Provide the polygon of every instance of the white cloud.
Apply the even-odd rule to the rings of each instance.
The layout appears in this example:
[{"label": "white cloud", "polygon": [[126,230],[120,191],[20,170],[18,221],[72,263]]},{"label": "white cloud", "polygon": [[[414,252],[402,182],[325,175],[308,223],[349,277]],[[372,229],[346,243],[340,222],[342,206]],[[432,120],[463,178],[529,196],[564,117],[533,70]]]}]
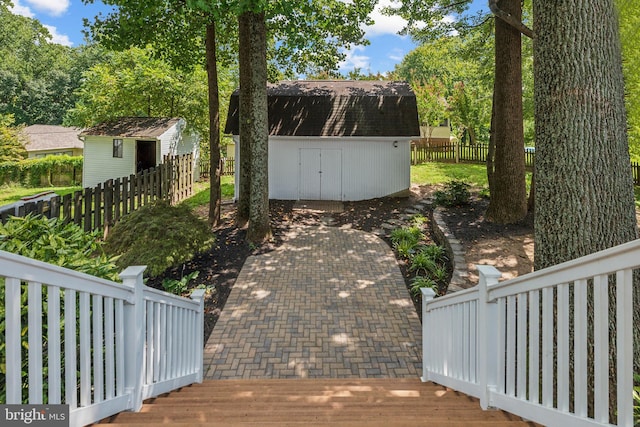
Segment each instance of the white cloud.
[{"label": "white cloud", "polygon": [[48,25],[42,25],[48,30],[51,35],[51,39],[52,43],[60,44],[66,46],[72,46],[73,42],[70,40],[68,36],[63,34],[59,34],[56,27]]},{"label": "white cloud", "polygon": [[345,60],[339,64],[339,69],[343,71],[351,71],[357,68],[366,70],[370,65],[370,57],[365,55],[359,54],[357,53],[364,51],[365,48],[361,46],[356,46],[350,50],[345,52],[346,56]]},{"label": "white cloud", "polygon": [[12,12],[12,13],[30,18],[32,18],[35,16],[34,14],[29,7],[21,5],[19,1],[17,0],[13,0],[13,6],[8,9]]},{"label": "white cloud", "polygon": [[70,4],[70,0],[26,0],[33,8],[37,10],[52,16],[59,16],[68,10]]},{"label": "white cloud", "polygon": [[395,62],[399,62],[403,60],[405,56],[405,52],[404,50],[399,48],[395,48],[389,53],[388,58]]},{"label": "white cloud", "polygon": [[370,16],[374,21],[374,25],[363,27],[367,37],[371,37],[386,34],[396,34],[404,28],[407,22],[407,21],[397,15],[387,16],[382,14],[382,9],[393,4],[390,0],[380,0]]}]

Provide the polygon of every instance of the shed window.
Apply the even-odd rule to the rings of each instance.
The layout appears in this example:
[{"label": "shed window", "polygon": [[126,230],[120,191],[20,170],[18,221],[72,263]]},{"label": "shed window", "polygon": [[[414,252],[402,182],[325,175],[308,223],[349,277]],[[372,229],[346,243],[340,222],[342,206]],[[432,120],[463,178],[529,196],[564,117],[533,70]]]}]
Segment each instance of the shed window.
[{"label": "shed window", "polygon": [[116,158],[122,158],[123,156],[123,140],[121,139],[113,139],[113,157]]}]

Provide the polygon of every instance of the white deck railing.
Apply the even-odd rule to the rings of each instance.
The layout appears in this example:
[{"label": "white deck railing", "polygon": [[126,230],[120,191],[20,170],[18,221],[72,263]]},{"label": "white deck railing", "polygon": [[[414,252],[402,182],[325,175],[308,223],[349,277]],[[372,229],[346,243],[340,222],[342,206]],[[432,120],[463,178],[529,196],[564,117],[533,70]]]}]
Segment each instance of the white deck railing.
[{"label": "white deck railing", "polygon": [[[633,277],[640,265],[640,239],[620,246],[507,281],[498,283],[501,274],[492,266],[478,266],[481,281],[477,287],[435,299],[431,289],[423,289],[423,381],[433,381],[479,398],[481,408],[496,407],[544,425],[581,426],[600,426],[604,425],[633,426]],[[615,339],[610,335],[609,310],[615,314]],[[616,351],[615,369],[611,370],[609,364],[609,349]],[[616,377],[610,382],[610,372],[617,372]],[[610,420],[610,406],[616,416]],[[616,389],[610,390],[610,383],[617,384]]]},{"label": "white deck railing", "polygon": [[[194,290],[191,300],[146,287],[141,280],[145,267],[131,266],[119,275],[124,283],[116,283],[12,254],[0,250],[0,286],[4,286],[4,298],[5,322],[6,380],[4,384],[7,404],[69,404],[71,426],[86,425],[125,410],[139,411],[143,400],[191,383],[202,381],[203,330],[203,290]],[[28,348],[21,336],[25,326],[28,333]],[[23,374],[23,365],[29,366]],[[23,316],[29,318],[24,325]]]}]

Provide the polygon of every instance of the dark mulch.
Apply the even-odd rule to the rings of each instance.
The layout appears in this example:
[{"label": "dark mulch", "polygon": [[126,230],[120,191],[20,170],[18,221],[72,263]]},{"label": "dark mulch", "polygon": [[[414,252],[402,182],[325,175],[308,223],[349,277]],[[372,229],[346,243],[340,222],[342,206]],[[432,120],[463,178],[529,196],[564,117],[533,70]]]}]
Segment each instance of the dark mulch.
[{"label": "dark mulch", "polygon": [[506,235],[514,236],[527,235],[533,233],[533,215],[529,215],[522,221],[515,224],[501,225],[487,221],[485,217],[485,213],[489,204],[489,199],[472,196],[469,204],[465,205],[448,208],[444,211],[442,216],[444,221],[456,237],[464,243],[473,243],[482,240],[494,238],[495,236]]}]

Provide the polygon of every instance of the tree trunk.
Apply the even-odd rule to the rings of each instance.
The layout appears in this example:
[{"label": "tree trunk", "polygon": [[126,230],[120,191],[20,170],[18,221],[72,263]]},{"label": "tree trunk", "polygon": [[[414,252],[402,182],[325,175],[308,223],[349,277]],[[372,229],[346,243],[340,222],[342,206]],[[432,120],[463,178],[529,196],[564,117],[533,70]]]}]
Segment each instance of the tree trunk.
[{"label": "tree trunk", "polygon": [[[534,0],[535,29],[534,52],[536,152],[535,167],[535,269],[541,269],[632,240],[638,237],[635,213],[633,187],[626,129],[627,124],[624,102],[624,87],[617,19],[613,0],[568,0],[557,2]],[[640,343],[639,291],[634,293],[634,366],[636,373],[640,369],[638,347]],[[614,322],[610,331],[615,334]],[[610,353],[610,367],[614,359]],[[590,308],[594,302],[589,298]]]},{"label": "tree trunk", "polygon": [[236,165],[239,176],[236,226],[243,228],[248,224],[250,211],[251,163],[250,115],[252,109],[250,91],[250,85],[252,72],[252,68],[250,62],[250,51],[251,37],[249,23],[249,17],[247,13],[238,15],[239,35],[239,147],[239,161]]},{"label": "tree trunk", "polygon": [[206,26],[206,62],[208,81],[209,118],[210,160],[210,192],[209,215],[209,224],[213,226],[217,226],[220,220],[221,195],[220,182],[220,131],[219,108],[219,95],[217,65],[216,54],[216,38],[215,23],[211,22]]},{"label": "tree trunk", "polygon": [[250,53],[251,79],[249,89],[251,100],[250,122],[251,154],[251,168],[250,205],[249,224],[246,238],[253,243],[261,243],[271,238],[269,210],[268,183],[268,110],[267,99],[266,22],[264,13],[245,12],[248,16],[249,32],[251,36]]},{"label": "tree trunk", "polygon": [[[525,172],[522,90],[521,32],[500,19],[495,19],[495,70],[494,101],[492,119],[492,127],[494,131],[491,136],[495,142],[495,155],[493,161],[493,178],[490,182],[490,201],[487,213],[488,220],[502,224],[514,223],[523,219],[527,212],[527,204]],[[502,0],[498,2],[499,8],[519,21],[522,13],[520,0]]]}]

